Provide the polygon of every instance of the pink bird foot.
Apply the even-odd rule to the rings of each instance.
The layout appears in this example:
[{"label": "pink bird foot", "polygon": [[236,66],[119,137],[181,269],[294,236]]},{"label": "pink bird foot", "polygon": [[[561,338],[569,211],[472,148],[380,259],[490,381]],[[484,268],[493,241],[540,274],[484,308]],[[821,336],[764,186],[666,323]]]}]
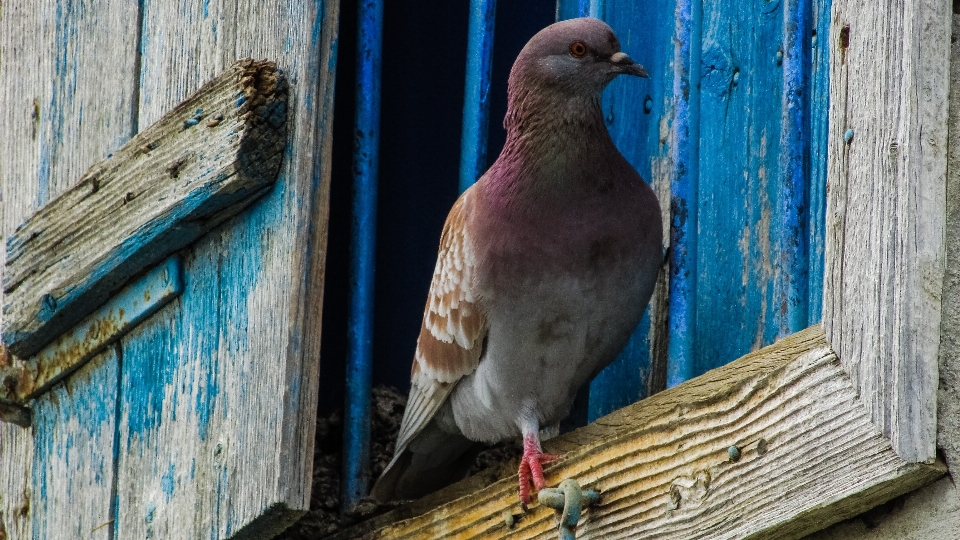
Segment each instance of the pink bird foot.
[{"label": "pink bird foot", "polygon": [[542,469],[542,464],[557,460],[558,456],[543,453],[537,434],[524,436],[524,452],[520,464],[518,473],[519,479],[519,496],[524,509],[532,502],[531,484],[538,492],[546,487],[546,483]]}]

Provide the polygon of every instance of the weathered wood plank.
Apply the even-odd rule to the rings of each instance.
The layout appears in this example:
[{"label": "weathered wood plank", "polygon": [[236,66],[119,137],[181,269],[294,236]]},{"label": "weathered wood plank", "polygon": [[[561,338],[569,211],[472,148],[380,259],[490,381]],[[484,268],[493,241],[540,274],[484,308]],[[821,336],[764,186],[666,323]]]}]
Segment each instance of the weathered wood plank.
[{"label": "weathered wood plank", "polygon": [[[946,477],[907,496],[893,505],[871,511],[857,519],[852,519],[810,536],[807,540],[901,540],[905,539],[954,540],[960,527],[960,491],[955,480],[960,462],[960,40],[952,39],[950,69],[948,154],[945,233],[946,263],[943,281],[937,420],[938,427],[937,446],[950,467],[953,478]],[[960,15],[953,14],[952,36],[960,37]]]},{"label": "weathered wood plank", "polygon": [[[835,354],[830,350],[819,327],[814,327],[601,419],[591,425],[545,443],[548,451],[565,455],[545,470],[550,485],[570,476],[601,493],[600,504],[586,511],[578,529],[578,538],[732,538],[797,538],[934,480],[946,472],[942,464],[915,464],[902,461],[868,416]],[[462,538],[554,538],[553,512],[536,506],[509,530],[502,519],[504,510],[520,515],[515,476],[508,467],[505,477],[489,485],[451,486],[457,497],[437,493],[430,511],[402,509],[345,532],[337,538]],[[727,448],[736,445],[743,456],[736,463],[730,459]]]},{"label": "weathered wood plank", "polygon": [[839,355],[871,417],[904,460],[921,462],[935,459],[937,364],[941,310],[941,287],[944,268],[944,215],[947,123],[948,56],[950,43],[949,3],[937,0],[911,0],[888,5],[866,0],[837,0],[833,1],[829,144],[826,267],[823,315],[827,338]]},{"label": "weathered wood plank", "polygon": [[4,370],[3,362],[0,362],[0,407],[9,404],[24,406],[31,400],[73,372],[142,321],[149,317],[180,293],[182,289],[180,260],[175,256],[165,261],[109,299],[101,308],[84,319],[75,327],[62,335],[30,359],[19,361],[17,368]]},{"label": "weathered wood plank", "polygon": [[110,348],[93,359],[62,384],[45,394],[35,402],[34,426],[33,430],[35,447],[32,478],[31,513],[34,537],[49,540],[85,539],[93,540],[118,538],[123,535],[114,535],[113,507],[114,459],[118,373],[121,365],[115,348]]},{"label": "weathered wood plank", "polygon": [[8,540],[26,540],[32,538],[30,507],[31,503],[31,465],[33,461],[34,451],[33,437],[31,431],[8,422],[0,422],[0,532],[5,533]]},{"label": "weathered wood plank", "polygon": [[6,323],[2,336],[15,355],[29,356],[101,304],[130,277],[175,250],[182,248],[262,193],[277,177],[284,144],[286,111],[286,83],[272,63],[240,61],[130,141],[113,156],[93,166],[76,185],[34,213],[8,241],[4,281]]},{"label": "weathered wood plank", "polygon": [[[131,112],[138,76],[135,67],[137,53],[136,38],[139,29],[136,4],[119,0],[93,0],[65,3],[54,0],[40,0],[33,2],[4,2],[0,14],[0,133],[0,211],[2,222],[0,233],[4,245],[16,227],[38,206],[73,184],[91,164],[120,147],[136,130]],[[32,431],[2,423],[0,433],[0,506],[9,540],[33,539],[30,512],[30,472],[34,458]],[[0,262],[5,258],[5,250],[0,249]],[[5,301],[0,291],[0,305]]]},{"label": "weathered wood plank", "polygon": [[119,527],[125,537],[190,538],[269,536],[308,509],[318,378],[320,315],[325,241],[338,3],[292,0],[264,3],[241,3],[213,0],[204,3],[144,1],[141,124],[153,120],[238,56],[275,58],[290,82],[289,142],[276,186],[249,211],[225,223],[184,252],[184,292],[180,297],[121,340],[125,362],[121,385],[124,402],[120,430],[117,494]]}]

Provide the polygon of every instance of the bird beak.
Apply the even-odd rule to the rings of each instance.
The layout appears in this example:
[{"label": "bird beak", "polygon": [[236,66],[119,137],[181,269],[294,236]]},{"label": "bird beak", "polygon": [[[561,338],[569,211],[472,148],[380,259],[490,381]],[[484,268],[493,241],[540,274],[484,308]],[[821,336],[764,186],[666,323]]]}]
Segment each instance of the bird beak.
[{"label": "bird beak", "polygon": [[618,67],[620,72],[621,73],[633,75],[645,78],[649,78],[649,75],[643,66],[635,62],[625,53],[621,52],[616,52],[608,59],[613,65]]}]

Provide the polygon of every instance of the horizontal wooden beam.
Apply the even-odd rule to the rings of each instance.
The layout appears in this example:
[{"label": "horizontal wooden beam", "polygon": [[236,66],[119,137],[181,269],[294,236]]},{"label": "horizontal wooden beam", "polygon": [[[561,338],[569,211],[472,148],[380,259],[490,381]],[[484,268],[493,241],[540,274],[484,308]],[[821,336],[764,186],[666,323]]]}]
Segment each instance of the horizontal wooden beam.
[{"label": "horizontal wooden beam", "polygon": [[[919,464],[902,461],[868,415],[820,327],[813,327],[715,370],[600,419],[590,425],[546,442],[546,450],[564,456],[544,470],[550,486],[570,477],[600,492],[600,502],[583,513],[577,538],[702,538],[707,539],[798,538],[914,489],[945,474],[943,463]],[[536,505],[524,514],[519,505],[514,463],[496,472],[485,472],[440,492],[345,531],[335,538],[413,539],[418,538],[556,538],[553,511]],[[516,524],[509,528],[504,515],[513,515]]]},{"label": "horizontal wooden beam", "polygon": [[[60,336],[34,356],[25,360],[16,359],[11,367],[0,367],[0,408],[14,406],[25,407],[28,402],[79,368],[142,321],[157,311],[182,292],[181,265],[178,256],[173,256],[110,298],[107,303],[85,318],[74,328]],[[0,414],[0,419],[10,415]]]},{"label": "horizontal wooden beam", "polygon": [[5,296],[3,340],[17,357],[29,357],[99,307],[130,278],[173,252],[184,247],[265,192],[277,177],[285,143],[287,84],[274,63],[241,60],[131,140],[120,151],[93,166],[76,185],[35,212],[8,240],[3,284]]}]

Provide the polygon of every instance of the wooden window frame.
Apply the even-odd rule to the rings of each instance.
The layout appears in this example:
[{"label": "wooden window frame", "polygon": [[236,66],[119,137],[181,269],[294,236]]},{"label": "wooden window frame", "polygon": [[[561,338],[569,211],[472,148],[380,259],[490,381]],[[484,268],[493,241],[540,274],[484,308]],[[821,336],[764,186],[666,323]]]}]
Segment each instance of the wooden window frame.
[{"label": "wooden window frame", "polygon": [[[579,538],[799,538],[930,482],[948,472],[936,455],[938,362],[946,253],[947,115],[952,14],[947,1],[909,0],[893,11],[867,0],[834,0],[831,15],[830,102],[823,322],[766,348],[605,417],[588,426],[546,442],[546,450],[564,456],[544,470],[551,485],[571,476],[602,495],[598,506],[585,512],[578,529]],[[552,510],[536,506],[523,513],[516,496],[515,469],[509,466],[475,476],[334,536],[348,539],[376,531],[377,538],[544,538],[556,533]]]}]

